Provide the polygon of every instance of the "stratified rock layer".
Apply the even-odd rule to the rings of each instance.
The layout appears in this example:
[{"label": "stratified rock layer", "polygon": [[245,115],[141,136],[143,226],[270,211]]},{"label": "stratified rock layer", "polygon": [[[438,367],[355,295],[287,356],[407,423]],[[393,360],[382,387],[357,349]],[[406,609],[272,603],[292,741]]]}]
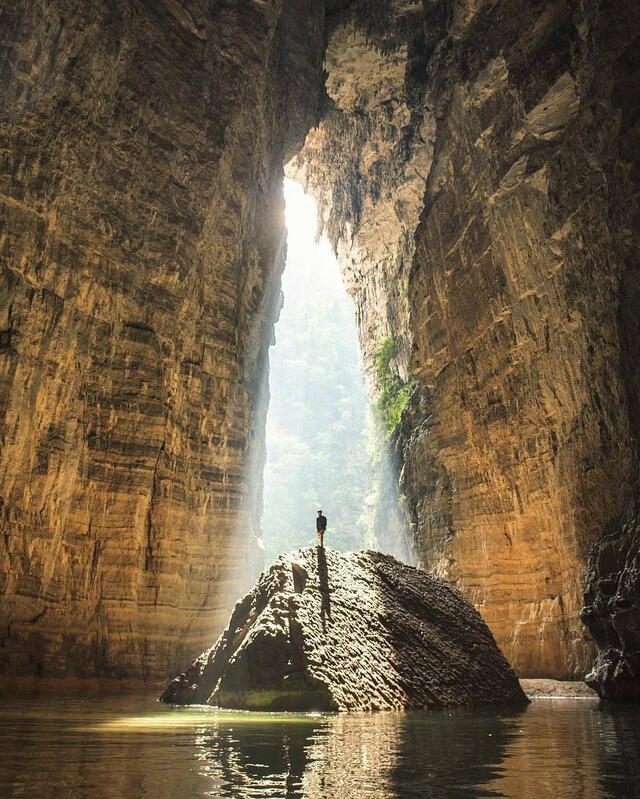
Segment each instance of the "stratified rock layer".
[{"label": "stratified rock layer", "polygon": [[138,679],[164,678],[203,648],[212,629],[221,629],[258,552],[259,482],[248,484],[260,471],[265,363],[278,294],[283,242],[282,165],[303,139],[317,105],[323,37],[322,4],[312,1],[212,4],[203,0],[143,2],[55,0],[45,3],[21,0],[2,4],[0,214],[0,674],[29,677],[103,676]]},{"label": "stratified rock layer", "polygon": [[[570,3],[566,0],[452,0],[425,4],[391,3],[390,21],[373,36],[352,36],[338,26],[327,50],[329,109],[319,128],[312,131],[294,166],[322,201],[326,222],[358,310],[365,360],[374,384],[376,354],[386,338],[395,338],[397,354],[391,365],[401,378],[416,378],[417,386],[396,437],[401,491],[410,521],[416,561],[456,584],[481,613],[520,676],[582,677],[592,657],[594,647],[580,621],[582,579],[588,551],[637,492],[640,406],[639,299],[640,161],[640,22],[635,3],[627,1]],[[362,71],[355,65],[367,62],[376,68]]]},{"label": "stratified rock layer", "polygon": [[255,709],[309,709],[371,710],[503,702],[527,702],[520,685],[478,612],[455,589],[420,570],[377,552],[359,552],[345,555],[318,547],[302,549],[279,558],[261,577],[254,589],[238,603],[227,628],[215,645],[170,684],[162,696],[162,701],[187,704],[208,702],[223,707]]},{"label": "stratified rock layer", "polygon": [[[515,668],[523,675],[581,676],[594,651],[579,620],[582,574],[588,552],[638,492],[640,424],[640,91],[640,16],[633,0],[446,0],[361,3],[279,0],[261,2],[17,0],[0,9],[3,61],[0,67],[0,672],[9,675],[152,678],[165,675],[201,649],[212,629],[220,629],[243,568],[255,557],[260,510],[259,479],[264,411],[264,366],[276,304],[282,247],[281,163],[292,158],[317,116],[325,44],[327,78],[322,120],[291,167],[321,199],[322,212],[357,304],[365,366],[374,385],[376,354],[385,341],[395,340],[391,370],[417,386],[394,441],[407,524],[388,506],[383,547],[399,552],[398,537],[410,540],[415,560],[455,583],[480,611]],[[620,536],[621,563],[633,557],[634,536]]]},{"label": "stratified rock layer", "polygon": [[638,133],[623,123],[624,80],[621,69],[637,48],[638,25],[621,22],[637,15],[630,4],[530,2],[481,3],[470,14],[455,16],[430,65],[443,79],[434,83],[433,98],[439,121],[409,289],[414,350],[413,367],[423,389],[422,407],[405,439],[405,490],[414,496],[414,519],[425,556],[476,604],[520,675],[582,676],[593,654],[580,620],[583,569],[589,549],[635,488],[634,389],[638,366],[627,361],[628,332],[621,323],[620,306],[639,306],[623,287],[638,259],[627,246],[629,226],[638,197],[638,183],[622,177],[630,168],[629,149]]}]

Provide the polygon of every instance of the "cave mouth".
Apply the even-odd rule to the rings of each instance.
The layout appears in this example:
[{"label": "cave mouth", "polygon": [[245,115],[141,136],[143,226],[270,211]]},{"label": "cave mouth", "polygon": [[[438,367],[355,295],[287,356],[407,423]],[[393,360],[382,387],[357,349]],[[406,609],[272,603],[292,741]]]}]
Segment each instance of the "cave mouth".
[{"label": "cave mouth", "polygon": [[284,185],[288,238],[286,263],[282,279],[283,306],[275,330],[275,344],[270,348],[269,399],[266,427],[266,460],[264,474],[262,534],[267,564],[282,552],[315,543],[315,515],[321,507],[328,518],[327,546],[343,551],[377,548],[372,527],[375,501],[377,432],[362,374],[354,304],[343,283],[338,263],[325,236],[317,236],[317,207],[314,199],[305,194],[301,184],[286,178]]}]

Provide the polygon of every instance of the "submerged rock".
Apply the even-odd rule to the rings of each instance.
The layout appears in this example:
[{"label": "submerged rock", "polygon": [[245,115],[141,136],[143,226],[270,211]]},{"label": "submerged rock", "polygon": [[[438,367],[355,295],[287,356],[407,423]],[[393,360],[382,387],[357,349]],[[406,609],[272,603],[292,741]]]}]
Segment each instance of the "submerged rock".
[{"label": "submerged rock", "polygon": [[516,677],[478,612],[452,587],[422,571],[377,552],[340,553],[320,548],[306,548],[279,557],[262,575],[253,589],[236,606],[228,627],[212,648],[204,652],[185,672],[171,682],[161,697],[161,701],[184,704],[207,703],[225,707],[265,710],[376,710],[527,701]]}]

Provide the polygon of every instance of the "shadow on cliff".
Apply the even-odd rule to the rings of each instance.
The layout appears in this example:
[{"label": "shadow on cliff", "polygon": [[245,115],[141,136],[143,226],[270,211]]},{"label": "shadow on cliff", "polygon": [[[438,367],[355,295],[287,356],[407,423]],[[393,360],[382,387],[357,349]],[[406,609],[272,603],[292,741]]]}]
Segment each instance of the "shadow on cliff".
[{"label": "shadow on cliff", "polygon": [[319,587],[321,598],[321,619],[323,632],[326,632],[326,623],[332,621],[331,614],[331,606],[328,568],[325,550],[323,546],[317,546],[317,565],[319,580]]}]

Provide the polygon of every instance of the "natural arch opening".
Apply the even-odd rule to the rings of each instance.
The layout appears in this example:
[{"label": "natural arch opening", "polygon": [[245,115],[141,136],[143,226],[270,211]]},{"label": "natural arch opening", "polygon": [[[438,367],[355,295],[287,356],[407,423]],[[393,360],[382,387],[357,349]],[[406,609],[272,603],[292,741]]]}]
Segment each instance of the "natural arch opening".
[{"label": "natural arch opening", "polygon": [[316,238],[317,205],[298,183],[288,179],[284,183],[287,232],[287,255],[282,281],[283,304],[275,330],[275,342],[269,354],[269,405],[267,413],[262,532],[266,564],[284,551],[315,543],[315,511],[322,508],[329,519],[327,545],[342,551],[376,547],[373,518],[379,459],[375,457],[379,444],[376,424],[370,411],[360,363],[354,304],[344,287],[336,259],[325,237]]},{"label": "natural arch opening", "polygon": [[594,546],[584,618],[597,635],[628,613],[633,592],[609,552],[635,568],[638,478],[637,248],[636,47],[632,24],[610,29],[608,15],[562,3],[499,2],[493,3],[254,4],[188,12],[180,3],[101,5],[47,3],[43,24],[27,2],[11,10],[2,108],[8,118],[3,206],[6,224],[0,329],[0,486],[2,627],[1,670],[7,675],[153,678],[171,671],[224,624],[240,572],[255,553],[259,503],[248,478],[261,454],[264,408],[260,391],[278,287],[282,164],[299,151],[295,171],[320,202],[323,220],[357,305],[365,368],[373,371],[382,352],[396,382],[417,381],[395,446],[419,563],[454,582],[479,607],[504,651],[521,674],[579,676],[594,652],[579,618],[587,553]]}]

